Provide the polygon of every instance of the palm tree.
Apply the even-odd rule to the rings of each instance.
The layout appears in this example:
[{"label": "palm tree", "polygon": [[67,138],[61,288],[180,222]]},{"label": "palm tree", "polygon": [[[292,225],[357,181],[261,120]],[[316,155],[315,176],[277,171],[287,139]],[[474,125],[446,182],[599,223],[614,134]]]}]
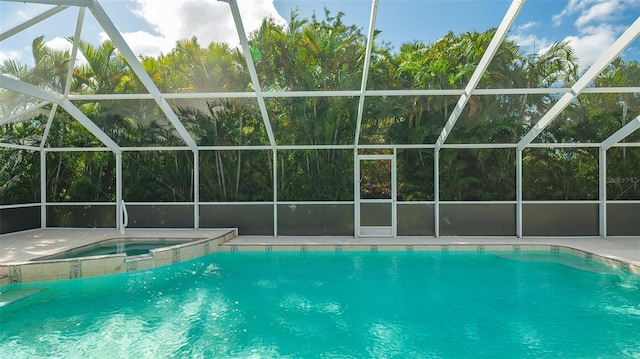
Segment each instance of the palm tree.
[{"label": "palm tree", "polygon": [[[514,87],[535,88],[549,88],[555,86],[569,86],[573,84],[577,78],[578,69],[577,62],[573,49],[567,41],[553,44],[547,50],[540,54],[533,54],[526,56],[522,56],[516,67],[514,74]],[[551,107],[552,99],[548,96],[538,97],[536,102],[528,103],[529,95],[525,94],[522,98],[518,117],[520,122],[523,123],[529,119],[534,118],[543,113]]]}]

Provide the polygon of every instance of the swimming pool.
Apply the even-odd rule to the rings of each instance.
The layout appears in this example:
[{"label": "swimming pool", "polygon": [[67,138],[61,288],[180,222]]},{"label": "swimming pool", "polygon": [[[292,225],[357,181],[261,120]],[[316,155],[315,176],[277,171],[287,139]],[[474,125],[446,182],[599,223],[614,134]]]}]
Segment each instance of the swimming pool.
[{"label": "swimming pool", "polygon": [[8,293],[13,293],[14,302],[0,307],[0,357],[238,357],[417,357],[454,358],[587,357],[636,358],[640,352],[640,276],[560,253],[440,252],[219,252],[199,259],[147,271],[55,282],[14,284],[1,288],[0,301]]}]

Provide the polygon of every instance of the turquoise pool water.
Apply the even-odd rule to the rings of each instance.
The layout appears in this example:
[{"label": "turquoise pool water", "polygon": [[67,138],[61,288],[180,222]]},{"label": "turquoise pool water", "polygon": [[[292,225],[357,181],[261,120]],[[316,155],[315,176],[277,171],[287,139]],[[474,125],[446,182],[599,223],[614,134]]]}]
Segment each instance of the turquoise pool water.
[{"label": "turquoise pool water", "polygon": [[122,358],[250,358],[481,358],[640,358],[640,277],[559,253],[355,252],[282,252],[252,253],[214,253],[204,258],[149,271],[65,281],[12,285],[0,288],[0,358]]}]

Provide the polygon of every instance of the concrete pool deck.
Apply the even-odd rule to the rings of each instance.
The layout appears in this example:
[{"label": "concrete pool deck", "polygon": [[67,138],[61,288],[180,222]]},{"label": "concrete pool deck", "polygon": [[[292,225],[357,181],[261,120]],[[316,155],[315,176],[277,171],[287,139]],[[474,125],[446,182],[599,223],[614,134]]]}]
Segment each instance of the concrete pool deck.
[{"label": "concrete pool deck", "polygon": [[[26,269],[25,276],[20,276],[26,281],[26,273],[33,269],[25,267],[38,262],[38,258],[67,251],[67,250],[114,238],[189,238],[201,242],[198,248],[182,248],[182,259],[179,251],[173,250],[173,259],[169,251],[162,265],[195,258],[216,251],[303,251],[326,250],[331,251],[346,250],[453,251],[457,250],[472,251],[506,251],[535,250],[567,253],[636,273],[640,273],[640,237],[529,237],[521,238],[499,237],[400,237],[392,238],[331,236],[325,237],[293,236],[272,237],[268,236],[235,236],[234,229],[127,229],[124,235],[113,229],[58,229],[52,228],[0,235],[0,278],[0,286],[8,283],[12,267],[15,278],[18,269]],[[64,265],[58,279],[73,278],[78,269],[86,268],[80,271],[80,276],[110,274],[108,270],[101,267],[98,271],[89,272],[89,262],[83,268],[76,258],[52,262]],[[150,258],[131,258],[120,254],[115,266],[119,272],[152,268],[160,263],[143,263]],[[48,267],[43,267],[38,274],[44,278]],[[201,241],[216,238],[216,242],[206,243]],[[186,253],[195,250],[193,254]]]}]

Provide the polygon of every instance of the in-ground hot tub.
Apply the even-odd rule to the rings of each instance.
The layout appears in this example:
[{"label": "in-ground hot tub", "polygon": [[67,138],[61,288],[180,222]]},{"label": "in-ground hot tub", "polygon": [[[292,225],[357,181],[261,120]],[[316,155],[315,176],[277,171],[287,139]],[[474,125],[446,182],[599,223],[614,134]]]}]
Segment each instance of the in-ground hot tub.
[{"label": "in-ground hot tub", "polygon": [[111,239],[71,249],[64,252],[35,259],[36,260],[44,260],[65,259],[87,257],[120,254],[125,254],[125,256],[134,256],[150,254],[150,250],[185,244],[196,240],[194,239],[155,238],[118,238],[116,239]]},{"label": "in-ground hot tub", "polygon": [[[11,263],[4,268],[9,276],[9,283],[15,283],[76,278],[121,273],[155,268],[189,260],[204,256],[219,250],[219,246],[237,235],[236,228],[219,232],[211,236],[192,237],[182,236],[160,238],[156,237],[134,238],[129,238],[122,241],[122,237],[112,238],[75,248],[59,253],[37,258],[30,261]],[[127,248],[127,243],[132,244],[130,252]]]}]

